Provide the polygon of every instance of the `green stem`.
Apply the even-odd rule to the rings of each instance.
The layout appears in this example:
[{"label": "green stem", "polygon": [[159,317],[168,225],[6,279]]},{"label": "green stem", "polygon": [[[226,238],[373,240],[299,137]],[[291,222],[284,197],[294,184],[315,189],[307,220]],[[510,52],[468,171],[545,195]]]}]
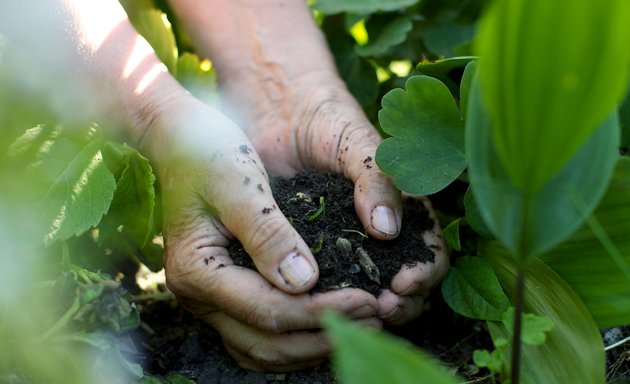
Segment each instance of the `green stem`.
[{"label": "green stem", "polygon": [[516,284],[515,299],[514,303],[515,307],[513,328],[512,347],[511,384],[519,384],[520,376],[520,366],[522,343],[521,337],[522,325],[522,316],[524,308],[524,298],[525,276],[525,272],[523,263],[520,259],[517,268]]},{"label": "green stem", "polygon": [[42,340],[46,340],[49,339],[57,333],[63,328],[67,325],[74,315],[78,312],[81,307],[79,298],[77,296],[71,306],[58,321],[45,332],[41,337]]}]

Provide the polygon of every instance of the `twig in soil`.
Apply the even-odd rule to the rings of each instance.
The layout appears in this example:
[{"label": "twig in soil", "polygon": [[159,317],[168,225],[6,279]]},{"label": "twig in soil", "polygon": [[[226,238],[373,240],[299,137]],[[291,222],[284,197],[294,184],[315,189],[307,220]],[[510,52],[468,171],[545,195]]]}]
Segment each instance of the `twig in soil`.
[{"label": "twig in soil", "polygon": [[630,337],[626,337],[626,338],[608,346],[606,346],[604,350],[607,351],[618,347],[630,341]]}]

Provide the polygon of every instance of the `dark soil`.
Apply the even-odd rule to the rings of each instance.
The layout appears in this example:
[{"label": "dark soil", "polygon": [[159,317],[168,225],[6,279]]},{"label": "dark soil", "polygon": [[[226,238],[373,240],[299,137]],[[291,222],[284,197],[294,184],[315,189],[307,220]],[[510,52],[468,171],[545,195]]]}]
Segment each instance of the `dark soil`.
[{"label": "dark soil", "polygon": [[[411,266],[419,262],[433,262],[434,254],[424,243],[421,233],[432,229],[434,224],[423,204],[416,200],[410,199],[405,202],[403,214],[403,225],[399,236],[392,240],[379,241],[367,236],[363,226],[356,215],[353,197],[354,184],[337,174],[308,172],[291,179],[272,179],[271,187],[279,208],[310,247],[318,263],[320,271],[320,278],[313,291],[317,292],[326,290],[351,286],[365,290],[376,295],[384,288],[389,287],[391,279],[404,265]],[[237,265],[255,268],[250,258],[240,243],[236,242],[229,247],[229,254]],[[371,270],[363,264],[357,255],[364,251],[375,264],[378,271]],[[269,207],[262,211],[267,213],[276,207]],[[321,210],[322,202],[325,208]]]}]

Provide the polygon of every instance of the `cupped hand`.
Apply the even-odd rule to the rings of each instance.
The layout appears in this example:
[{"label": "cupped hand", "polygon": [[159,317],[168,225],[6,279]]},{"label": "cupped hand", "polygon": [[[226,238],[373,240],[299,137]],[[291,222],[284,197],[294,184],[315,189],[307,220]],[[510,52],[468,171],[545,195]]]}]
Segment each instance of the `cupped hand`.
[{"label": "cupped hand", "polygon": [[[312,295],[306,293],[318,280],[318,268],[309,248],[279,210],[272,196],[266,171],[252,144],[238,127],[223,115],[191,98],[184,103],[172,103],[144,139],[154,156],[164,198],[164,230],[166,242],[165,266],[168,285],[185,307],[208,322],[217,329],[229,351],[243,367],[256,370],[273,371],[293,370],[318,363],[327,356],[330,348],[318,327],[321,311],[332,309],[376,327],[382,323],[376,317],[379,305],[374,297],[358,289],[349,289]],[[234,265],[226,248],[234,237],[238,238],[256,265],[256,271]]]},{"label": "cupped hand", "polygon": [[[290,176],[297,172],[311,168],[341,173],[355,182],[354,197],[356,211],[366,230],[373,237],[385,240],[395,238],[401,230],[402,211],[401,195],[390,179],[380,171],[374,161],[376,149],[381,138],[337,74],[327,70],[305,72],[289,82],[276,80],[271,87],[255,87],[226,77],[222,83],[232,113],[238,118],[269,171],[276,175]],[[420,263],[411,268],[405,267],[394,277],[390,289],[379,296],[379,317],[390,324],[401,324],[415,318],[421,313],[427,291],[441,280],[448,267],[448,256],[435,215],[428,199],[421,198],[435,222],[434,229],[423,233],[424,241],[435,253],[434,262]]]}]

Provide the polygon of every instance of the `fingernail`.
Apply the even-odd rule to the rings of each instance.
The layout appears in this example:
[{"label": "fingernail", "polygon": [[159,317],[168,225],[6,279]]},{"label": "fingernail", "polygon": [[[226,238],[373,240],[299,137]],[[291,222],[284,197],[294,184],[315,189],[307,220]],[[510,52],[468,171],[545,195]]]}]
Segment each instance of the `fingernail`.
[{"label": "fingernail", "polygon": [[315,274],[315,270],[312,266],[303,256],[296,252],[291,252],[280,264],[280,268],[279,270],[286,282],[295,287],[300,287],[305,285],[312,279]]},{"label": "fingernail", "polygon": [[371,220],[371,224],[373,228],[382,233],[389,235],[394,235],[398,233],[398,226],[395,213],[392,209],[386,206],[377,206],[372,212]]}]

